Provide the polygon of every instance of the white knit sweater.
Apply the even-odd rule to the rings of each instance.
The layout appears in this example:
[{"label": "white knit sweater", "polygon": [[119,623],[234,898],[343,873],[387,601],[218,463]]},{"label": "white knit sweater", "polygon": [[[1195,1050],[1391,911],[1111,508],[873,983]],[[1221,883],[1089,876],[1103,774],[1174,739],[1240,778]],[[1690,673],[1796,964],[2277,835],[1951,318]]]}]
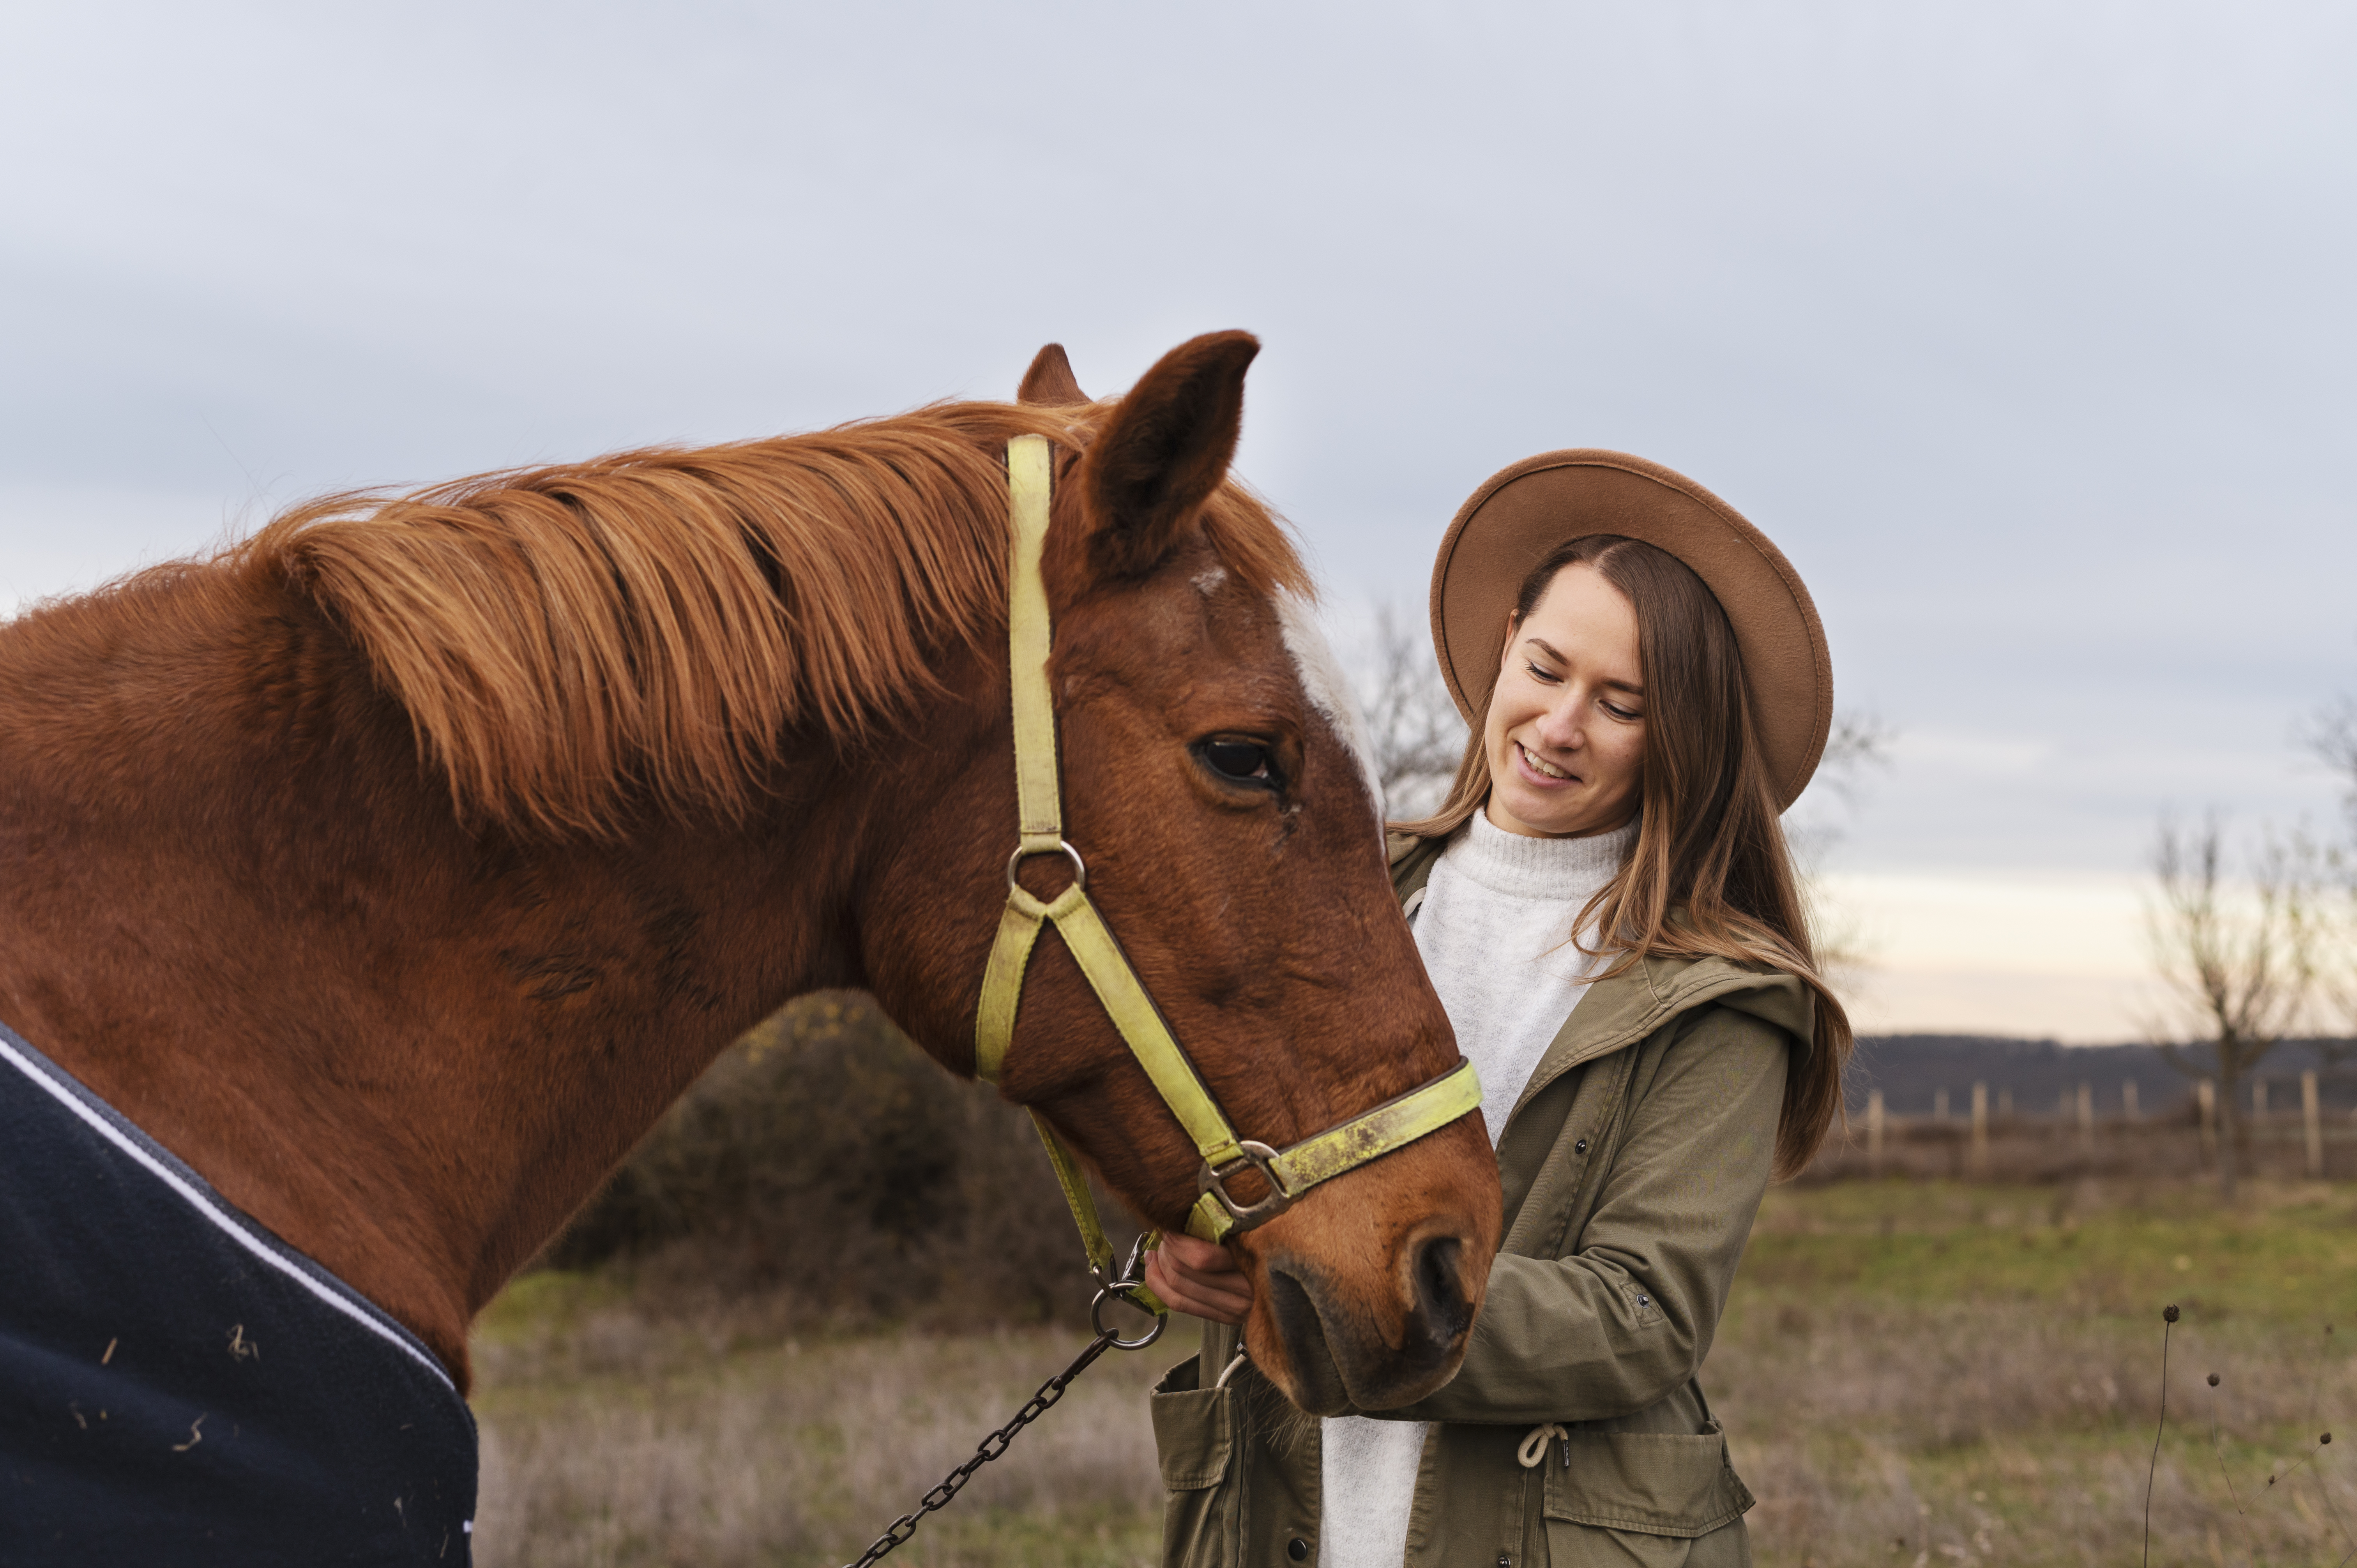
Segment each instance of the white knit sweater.
[{"label": "white knit sweater", "polygon": [[[1573,922],[1587,900],[1617,872],[1636,838],[1634,822],[1612,833],[1587,838],[1542,839],[1508,833],[1478,813],[1435,863],[1413,925],[1419,951],[1464,1055],[1475,1064],[1483,1090],[1482,1112],[1494,1144],[1535,1068],[1586,990],[1580,982],[1599,964],[1572,944]],[[1427,1423],[1344,1416],[1322,1422],[1320,1568],[1402,1568],[1412,1496]]]}]

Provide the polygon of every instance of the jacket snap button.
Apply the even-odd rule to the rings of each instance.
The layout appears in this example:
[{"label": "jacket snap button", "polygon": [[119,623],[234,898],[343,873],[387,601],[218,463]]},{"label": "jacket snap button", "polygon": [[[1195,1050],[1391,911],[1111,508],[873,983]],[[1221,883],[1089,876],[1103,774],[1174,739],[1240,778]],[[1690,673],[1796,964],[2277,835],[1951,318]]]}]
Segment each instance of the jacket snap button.
[{"label": "jacket snap button", "polygon": [[1501,1552],[1497,1559],[1497,1568],[1512,1568],[1512,1561],[1511,1554],[1507,1552]]},{"label": "jacket snap button", "polygon": [[1304,1538],[1296,1537],[1289,1541],[1286,1549],[1287,1556],[1294,1562],[1297,1563],[1305,1561],[1308,1554],[1308,1543]]},{"label": "jacket snap button", "polygon": [[1576,1153],[1584,1154],[1588,1146],[1588,1141],[1583,1138],[1577,1141],[1575,1147]]}]

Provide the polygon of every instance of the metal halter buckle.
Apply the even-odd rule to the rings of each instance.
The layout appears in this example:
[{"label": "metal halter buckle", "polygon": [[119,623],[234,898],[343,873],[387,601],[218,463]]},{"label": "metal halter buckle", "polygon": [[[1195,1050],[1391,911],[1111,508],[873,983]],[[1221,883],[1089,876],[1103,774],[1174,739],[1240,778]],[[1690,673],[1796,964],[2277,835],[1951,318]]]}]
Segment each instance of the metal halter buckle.
[{"label": "metal halter buckle", "polygon": [[[1278,1152],[1264,1143],[1251,1140],[1237,1141],[1241,1157],[1216,1171],[1206,1161],[1199,1170],[1199,1190],[1211,1195],[1228,1214],[1237,1230],[1250,1230],[1286,1210],[1298,1195],[1288,1189],[1274,1165]],[[1224,1188],[1224,1181],[1247,1165],[1260,1173],[1269,1187],[1268,1196],[1248,1207],[1238,1204]]]},{"label": "metal halter buckle", "polygon": [[1010,892],[1021,891],[1017,874],[1023,861],[1033,856],[1060,852],[1070,861],[1076,886],[1085,890],[1087,879],[1085,864],[1076,849],[1069,842],[1060,838],[1054,849],[1035,848],[1019,843],[1007,863],[1006,878]]}]

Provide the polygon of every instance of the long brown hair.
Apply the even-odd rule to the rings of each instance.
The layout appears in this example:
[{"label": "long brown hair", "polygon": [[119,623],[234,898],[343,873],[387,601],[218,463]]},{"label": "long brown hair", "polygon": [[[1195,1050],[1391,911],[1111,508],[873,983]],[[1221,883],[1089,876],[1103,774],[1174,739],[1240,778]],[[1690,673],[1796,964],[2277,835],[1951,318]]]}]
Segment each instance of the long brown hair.
[{"label": "long brown hair", "polygon": [[[1665,550],[1625,536],[1597,533],[1555,546],[1523,580],[1512,612],[1515,625],[1526,620],[1559,572],[1577,564],[1594,569],[1628,599],[1635,612],[1646,712],[1638,840],[1622,867],[1583,909],[1577,926],[1597,929],[1598,950],[1619,950],[1601,979],[1620,973],[1646,957],[1721,958],[1794,975],[1814,996],[1813,1040],[1804,1059],[1787,1079],[1776,1152],[1776,1174],[1788,1178],[1806,1168],[1842,1108],[1841,1077],[1853,1043],[1846,1012],[1818,972],[1804,908],[1777,813],[1738,642],[1722,607],[1696,574]],[[1487,694],[1448,796],[1435,815],[1393,828],[1426,838],[1451,833],[1484,806],[1492,786],[1485,747]]]}]

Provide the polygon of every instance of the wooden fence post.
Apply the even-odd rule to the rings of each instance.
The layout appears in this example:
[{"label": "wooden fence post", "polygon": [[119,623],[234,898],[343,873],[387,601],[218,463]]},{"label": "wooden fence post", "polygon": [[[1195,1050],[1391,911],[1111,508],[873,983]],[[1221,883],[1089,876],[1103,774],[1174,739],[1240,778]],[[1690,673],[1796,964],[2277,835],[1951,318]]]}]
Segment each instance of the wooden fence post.
[{"label": "wooden fence post", "polygon": [[2126,1120],[2132,1122],[2140,1121],[2137,1083],[2134,1079],[2124,1079],[2122,1090],[2124,1114]]},{"label": "wooden fence post", "polygon": [[2205,1079],[2196,1083],[2196,1098],[2199,1111],[2201,1155],[2204,1166],[2213,1166],[2216,1154],[2215,1103],[2216,1090],[2213,1081]]},{"label": "wooden fence post", "polygon": [[2093,1155],[2094,1144],[2094,1123],[2092,1085],[2083,1081],[2076,1090],[2076,1114],[2083,1154]]},{"label": "wooden fence post", "polygon": [[1975,1176],[1984,1176],[1987,1175],[1989,1159],[1988,1089],[1986,1081],[1977,1081],[1973,1085],[1971,1144],[1973,1171]]},{"label": "wooden fence post", "polygon": [[2308,1174],[2310,1179],[2323,1179],[2324,1170],[2319,1076],[2315,1069],[2306,1069],[2301,1074],[2302,1110],[2306,1144]]},{"label": "wooden fence post", "polygon": [[1870,1090],[1867,1111],[1869,1174],[1877,1177],[1881,1174],[1884,1155],[1885,1116],[1884,1092],[1878,1088]]}]

